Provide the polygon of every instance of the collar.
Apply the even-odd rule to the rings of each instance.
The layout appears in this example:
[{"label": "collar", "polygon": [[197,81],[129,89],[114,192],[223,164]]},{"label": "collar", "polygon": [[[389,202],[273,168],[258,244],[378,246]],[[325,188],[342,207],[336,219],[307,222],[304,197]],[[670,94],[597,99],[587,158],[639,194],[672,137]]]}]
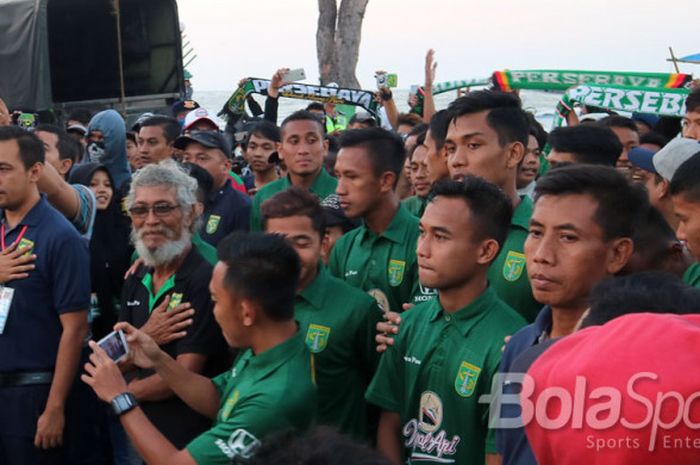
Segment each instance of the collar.
[{"label": "collar", "polygon": [[[415,218],[406,208],[403,204],[399,203],[399,207],[387,229],[386,229],[377,237],[382,237],[396,243],[402,243],[406,237],[410,229],[406,227],[406,224],[411,222],[411,220]],[[376,235],[365,226],[363,223],[362,230],[363,239],[374,236]]]},{"label": "collar", "polygon": [[323,307],[324,299],[328,288],[327,284],[329,280],[329,273],[323,265],[319,264],[316,277],[307,287],[297,294],[297,299],[301,299],[306,301],[315,309],[322,309]]},{"label": "collar", "polygon": [[552,325],[552,311],[550,306],[546,304],[538,314],[535,320],[531,325],[532,329],[533,340],[530,341],[532,346],[540,342],[543,334],[547,334],[551,331]]},{"label": "collar", "polygon": [[430,321],[433,322],[443,318],[450,323],[456,326],[460,333],[466,336],[476,323],[481,320],[492,307],[497,298],[494,290],[489,286],[479,297],[466,306],[450,314],[444,310],[439,302],[439,298],[433,299],[430,317]]},{"label": "collar", "polygon": [[253,374],[254,380],[259,380],[269,375],[290,359],[299,353],[301,349],[305,348],[304,338],[299,328],[295,335],[284,342],[265,351],[257,355],[252,355],[252,351],[250,351],[251,356],[249,359],[248,370],[254,370]]},{"label": "collar", "polygon": [[533,203],[529,196],[525,195],[526,196],[521,196],[521,200],[519,204],[515,210],[514,209],[511,225],[519,227],[526,230],[529,230],[529,224],[533,211]]},{"label": "collar", "polygon": [[[319,172],[316,176],[314,180],[309,189],[313,193],[318,195],[320,192],[325,190],[326,185],[334,179],[330,175],[323,166],[322,166]],[[291,180],[289,174],[283,178],[280,178],[285,189],[292,186]]]},{"label": "collar", "polygon": [[[14,229],[18,226],[25,225],[34,227],[38,225],[44,215],[45,212],[49,205],[46,199],[46,194],[41,193],[39,201],[32,207],[17,225]],[[4,208],[1,213],[2,222],[5,223],[5,213]]]}]

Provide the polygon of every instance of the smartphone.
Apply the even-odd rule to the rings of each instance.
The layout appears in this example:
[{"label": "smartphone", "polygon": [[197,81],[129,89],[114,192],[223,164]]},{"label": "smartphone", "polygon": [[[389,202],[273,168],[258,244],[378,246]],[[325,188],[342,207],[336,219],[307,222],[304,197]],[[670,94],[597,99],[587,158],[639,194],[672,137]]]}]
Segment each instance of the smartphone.
[{"label": "smartphone", "polygon": [[103,338],[97,343],[108,355],[113,361],[117,362],[125,358],[129,354],[128,345],[124,333],[120,330],[118,331],[114,331]]},{"label": "smartphone", "polygon": [[387,73],[381,72],[379,72],[375,74],[376,84],[378,89],[382,87],[387,87]]},{"label": "smartphone", "polygon": [[419,86],[417,85],[413,85],[410,87],[409,94],[412,95],[417,95],[418,93]]},{"label": "smartphone", "polygon": [[288,82],[293,82],[298,81],[305,80],[306,78],[305,72],[303,68],[299,68],[297,69],[293,69],[288,71],[283,77],[283,81]]},{"label": "smartphone", "polygon": [[390,73],[386,75],[386,83],[387,87],[392,88],[396,88],[398,85],[398,75],[394,73]]}]

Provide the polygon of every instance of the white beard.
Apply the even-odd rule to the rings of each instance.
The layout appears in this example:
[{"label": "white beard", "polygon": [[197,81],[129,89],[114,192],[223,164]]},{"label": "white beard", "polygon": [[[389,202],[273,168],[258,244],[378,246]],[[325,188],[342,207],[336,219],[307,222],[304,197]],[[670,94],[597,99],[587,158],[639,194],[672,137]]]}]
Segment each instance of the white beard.
[{"label": "white beard", "polygon": [[[169,240],[151,252],[144,244],[138,233],[132,229],[131,235],[131,239],[139,256],[143,261],[146,266],[151,267],[161,266],[169,264],[182,255],[187,248],[191,243],[192,233],[188,230],[184,230],[181,235],[180,239],[174,240]],[[169,239],[173,232],[167,230],[166,235]]]}]

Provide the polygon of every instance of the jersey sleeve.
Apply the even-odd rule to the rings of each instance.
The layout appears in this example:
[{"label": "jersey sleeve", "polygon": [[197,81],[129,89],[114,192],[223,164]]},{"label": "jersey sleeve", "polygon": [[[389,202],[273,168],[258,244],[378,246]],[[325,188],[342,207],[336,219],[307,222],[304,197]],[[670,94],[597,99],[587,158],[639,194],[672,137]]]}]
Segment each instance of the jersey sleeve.
[{"label": "jersey sleeve", "polygon": [[379,365],[365,395],[367,401],[372,404],[376,405],[385,411],[400,413],[401,409],[403,393],[403,356],[400,350],[401,345],[398,336],[395,345],[389,346],[380,358]]},{"label": "jersey sleeve", "polygon": [[90,274],[90,258],[87,243],[79,238],[73,230],[70,235],[63,234],[60,240],[55,241],[51,253],[51,284],[54,308],[58,314],[80,311],[88,311],[90,304],[91,287]]},{"label": "jersey sleeve", "polygon": [[259,191],[253,198],[251,207],[250,212],[250,222],[249,227],[251,232],[257,232],[261,231],[261,224],[260,209],[261,203],[259,195]]},{"label": "jersey sleeve", "polygon": [[77,195],[79,203],[79,207],[75,217],[70,219],[71,223],[75,226],[76,230],[86,239],[89,240],[92,234],[96,213],[96,199],[94,194],[91,189],[86,186],[78,184],[72,184],[71,186]]}]

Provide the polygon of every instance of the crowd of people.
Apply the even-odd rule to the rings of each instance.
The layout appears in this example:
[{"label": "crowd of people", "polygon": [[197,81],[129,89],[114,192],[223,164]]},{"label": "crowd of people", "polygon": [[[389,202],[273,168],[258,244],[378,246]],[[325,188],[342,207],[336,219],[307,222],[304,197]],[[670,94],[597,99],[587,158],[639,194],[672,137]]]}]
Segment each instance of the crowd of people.
[{"label": "crowd of people", "polygon": [[[435,69],[430,52],[426,60],[426,89],[421,110],[400,114],[388,87],[376,92],[384,117],[359,111],[345,122],[332,103],[312,103],[277,122],[278,100],[286,69],[279,69],[271,79],[264,110],[249,98],[252,116],[228,132],[213,113],[190,100],[175,103],[170,114],[144,114],[131,125],[115,110],[73,112],[62,127],[44,123],[28,130],[13,125],[10,111],[0,103],[0,284],[0,464],[96,464],[137,465],[453,463],[463,465],[669,464],[691,464],[700,461],[700,377],[697,372],[700,317],[700,88],[689,93],[683,121],[646,114],[624,116],[586,108],[567,126],[547,132],[513,92],[469,91],[438,112],[430,92]],[[129,354],[115,362],[97,342],[115,330],[125,333]]]}]

